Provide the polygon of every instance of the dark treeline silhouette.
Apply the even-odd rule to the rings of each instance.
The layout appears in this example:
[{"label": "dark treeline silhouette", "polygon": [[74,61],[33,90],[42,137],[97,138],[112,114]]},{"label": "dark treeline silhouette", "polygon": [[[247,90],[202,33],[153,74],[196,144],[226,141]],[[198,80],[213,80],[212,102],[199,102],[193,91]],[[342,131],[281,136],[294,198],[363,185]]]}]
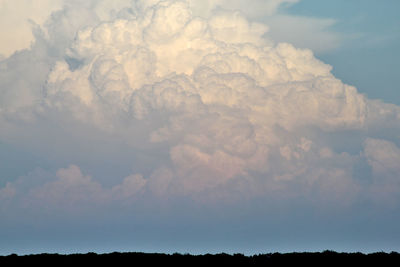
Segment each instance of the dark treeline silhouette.
[{"label": "dark treeline silhouette", "polygon": [[386,253],[382,252],[369,254],[355,253],[339,253],[332,251],[326,251],[311,253],[289,253],[283,254],[279,253],[261,254],[250,256],[245,256],[242,254],[229,255],[224,253],[218,254],[192,255],[188,254],[179,254],[139,253],[120,253],[98,254],[94,253],[65,255],[55,254],[44,254],[19,256],[15,254],[4,256],[0,256],[0,266],[37,266],[47,266],[66,266],[83,265],[104,264],[107,266],[168,266],[170,263],[173,266],[207,266],[211,265],[228,266],[275,266],[285,264],[304,264],[311,265],[316,264],[320,265],[363,264],[372,264],[378,266],[400,266],[400,254],[396,252]]}]

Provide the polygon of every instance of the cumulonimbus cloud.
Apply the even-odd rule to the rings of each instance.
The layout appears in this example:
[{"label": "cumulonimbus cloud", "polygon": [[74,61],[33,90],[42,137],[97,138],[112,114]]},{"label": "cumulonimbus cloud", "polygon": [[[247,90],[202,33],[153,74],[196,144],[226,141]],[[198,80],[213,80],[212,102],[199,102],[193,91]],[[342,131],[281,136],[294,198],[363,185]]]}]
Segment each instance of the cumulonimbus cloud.
[{"label": "cumulonimbus cloud", "polygon": [[[79,202],[91,203],[120,201],[137,197],[166,198],[173,196],[188,196],[198,201],[214,202],[264,196],[293,197],[304,195],[317,202],[321,200],[345,204],[371,192],[386,190],[396,199],[399,193],[399,170],[394,163],[399,156],[400,107],[367,99],[352,86],[344,84],[332,75],[330,66],[315,58],[311,50],[299,49],[288,43],[276,43],[268,38],[268,26],[249,20],[240,12],[219,8],[199,11],[198,1],[122,1],[109,14],[94,4],[105,5],[106,1],[94,1],[80,8],[73,4],[67,5],[48,20],[45,30],[36,29],[36,40],[31,49],[16,54],[2,61],[0,121],[2,130],[0,137],[6,142],[24,142],[20,132],[29,129],[38,133],[43,125],[55,131],[42,134],[57,140],[59,148],[68,148],[61,143],[72,135],[87,140],[100,136],[121,141],[135,154],[146,154],[146,163],[153,168],[147,173],[140,173],[140,167],[132,159],[133,173],[107,187],[83,173],[78,166],[61,169],[46,182],[25,188],[24,194],[38,201],[51,202],[58,206]],[[16,183],[10,182],[0,190],[0,199],[13,199],[23,189],[24,179],[20,178]],[[46,138],[31,136],[29,142],[38,142],[46,148]],[[349,135],[356,141],[349,148],[341,144]],[[271,10],[284,1],[271,1]],[[357,166],[370,166],[364,171],[357,171]],[[219,2],[208,1],[211,7],[217,7]],[[70,157],[70,163],[80,164]],[[364,182],[364,177],[374,177]]]}]

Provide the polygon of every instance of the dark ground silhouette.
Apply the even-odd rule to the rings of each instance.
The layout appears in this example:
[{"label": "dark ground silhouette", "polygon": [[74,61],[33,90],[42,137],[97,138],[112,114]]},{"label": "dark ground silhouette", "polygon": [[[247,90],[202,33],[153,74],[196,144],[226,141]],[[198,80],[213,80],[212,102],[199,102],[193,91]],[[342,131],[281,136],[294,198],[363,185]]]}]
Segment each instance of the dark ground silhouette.
[{"label": "dark ground silhouette", "polygon": [[97,254],[93,253],[64,255],[56,254],[44,254],[19,256],[15,254],[4,256],[0,256],[0,266],[37,266],[41,266],[45,265],[54,266],[63,266],[86,265],[103,264],[107,266],[167,266],[171,264],[174,266],[236,266],[275,266],[284,264],[307,265],[317,264],[321,266],[331,265],[354,264],[371,264],[377,266],[400,266],[400,254],[396,252],[386,253],[381,252],[368,254],[356,253],[339,253],[331,251],[323,251],[325,252],[307,253],[289,253],[283,254],[279,253],[261,254],[250,256],[245,256],[241,254],[237,254],[231,255],[222,253],[213,255],[209,254],[201,255],[180,254],[134,253],[123,253]]}]

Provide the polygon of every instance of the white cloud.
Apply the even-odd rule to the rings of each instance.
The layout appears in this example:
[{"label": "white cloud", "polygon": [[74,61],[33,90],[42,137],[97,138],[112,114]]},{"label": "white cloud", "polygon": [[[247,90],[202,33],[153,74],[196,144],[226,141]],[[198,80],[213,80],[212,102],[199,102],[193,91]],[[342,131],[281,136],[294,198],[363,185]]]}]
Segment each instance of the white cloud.
[{"label": "white cloud", "polygon": [[7,57],[17,50],[28,48],[34,40],[34,37],[32,33],[32,23],[43,25],[53,11],[61,9],[63,0],[37,0],[33,1],[29,0],[20,0],[16,1],[10,0],[0,0],[0,34],[1,38],[0,53]]},{"label": "white cloud", "polygon": [[54,181],[50,181],[36,188],[33,188],[30,193],[35,201],[36,200],[45,205],[69,210],[70,209],[78,208],[91,203],[100,203],[106,199],[107,197],[103,190],[102,186],[91,178],[90,176],[84,176],[79,167],[72,165],[67,168],[58,170],[56,174],[56,178]]},{"label": "white cloud", "polygon": [[129,198],[140,192],[146,184],[147,181],[144,179],[142,175],[136,174],[138,175],[132,175],[125,178],[122,183],[117,185],[112,188],[112,192],[116,197]]},{"label": "white cloud", "polygon": [[129,202],[137,195],[144,190],[147,181],[140,175],[131,175],[123,179],[123,181],[111,187],[105,187],[88,175],[84,175],[79,167],[75,165],[71,165],[68,167],[57,170],[55,174],[39,171],[33,172],[26,176],[20,177],[16,181],[7,183],[6,186],[0,189],[0,198],[4,207],[7,201],[14,200],[15,207],[19,209],[29,208],[38,211],[48,211],[55,212],[58,210],[75,213],[76,212],[83,212],[95,209],[102,205],[104,208],[108,207],[113,201],[117,202],[127,200]]},{"label": "white cloud", "polygon": [[369,165],[371,166],[373,174],[373,182],[371,188],[371,195],[380,203],[384,205],[397,205],[400,195],[400,168],[399,164],[400,160],[400,148],[390,141],[378,139],[369,138],[365,141],[364,148],[364,154]]},{"label": "white cloud", "polygon": [[[399,172],[390,153],[396,156],[397,150],[384,143],[367,140],[363,157],[363,139],[372,132],[376,135],[384,133],[393,141],[400,119],[400,107],[369,100],[353,87],[342,83],[331,74],[331,67],[315,58],[310,49],[299,49],[288,43],[275,43],[264,36],[268,26],[250,20],[238,12],[211,8],[218,2],[209,2],[207,16],[195,17],[188,1],[119,1],[114,4],[106,1],[89,1],[84,4],[72,1],[48,20],[32,48],[2,61],[0,115],[0,138],[6,142],[35,143],[56,156],[70,150],[68,161],[74,161],[82,152],[96,163],[97,151],[108,153],[104,143],[121,142],[135,157],[127,160],[122,153],[111,160],[116,163],[131,161],[133,172],[121,181],[119,177],[109,177],[108,187],[81,172],[80,168],[74,165],[58,171],[54,178],[32,189],[30,198],[70,209],[81,203],[104,203],[142,196],[159,198],[188,196],[199,201],[237,200],[243,197],[258,197],[268,195],[278,198],[306,196],[317,203],[321,199],[329,203],[350,203],[364,190],[352,172],[356,163],[363,160],[368,162],[376,173],[388,168],[396,176]],[[352,133],[359,141],[353,151],[337,144],[335,138]],[[273,1],[265,7],[266,12],[274,13],[282,1]],[[142,156],[148,167],[146,173],[138,170],[144,167],[134,160]],[[88,143],[95,145],[90,149],[83,149]],[[385,184],[390,185],[394,180],[387,179]]]},{"label": "white cloud", "polygon": [[385,140],[373,139],[370,138],[365,141],[365,154],[367,158],[369,163],[372,167],[374,171],[381,174],[384,173],[388,173],[392,172],[399,173],[400,171],[400,164],[399,166],[400,158],[400,149],[393,143]]},{"label": "white cloud", "polygon": [[[92,22],[109,21],[119,17],[125,18],[132,17],[132,9],[149,7],[160,1],[122,0],[115,1],[103,0],[92,0],[88,1],[76,0],[39,0],[35,1],[23,0],[14,1],[8,0],[0,0],[0,33],[3,41],[0,45],[0,55],[7,57],[16,51],[28,48],[35,41],[35,37],[31,30],[33,26],[30,21],[39,26],[46,26],[51,35],[61,30],[65,34],[64,38],[59,38],[59,43],[67,41],[65,37],[73,38],[79,25],[84,22],[88,25]],[[328,29],[334,24],[334,20],[294,16],[280,13],[278,9],[299,2],[299,0],[256,0],[250,1],[236,0],[232,1],[222,0],[190,0],[191,11],[195,16],[210,17],[214,9],[221,8],[227,10],[240,12],[250,19],[268,24],[273,26],[272,36],[275,40],[293,43],[297,46],[312,49],[319,52],[333,49],[339,46],[342,38],[340,34],[334,32]],[[46,21],[52,13],[55,18],[62,13],[65,19],[51,22]],[[81,10],[76,9],[77,5]],[[64,7],[64,12],[60,10]]]}]

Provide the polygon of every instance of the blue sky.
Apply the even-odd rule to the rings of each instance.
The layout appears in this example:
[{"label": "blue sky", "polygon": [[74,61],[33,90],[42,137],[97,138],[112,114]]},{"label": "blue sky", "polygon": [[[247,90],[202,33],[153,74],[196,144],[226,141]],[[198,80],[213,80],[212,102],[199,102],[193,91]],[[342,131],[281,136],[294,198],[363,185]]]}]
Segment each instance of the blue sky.
[{"label": "blue sky", "polygon": [[211,253],[228,252],[255,253],[272,252],[337,250],[366,252],[400,250],[400,237],[400,96],[397,80],[399,59],[399,1],[235,0],[136,1],[126,0],[38,0],[39,6],[28,0],[0,0],[0,254],[54,252],[125,251]]},{"label": "blue sky", "polygon": [[374,0],[344,0],[330,1],[304,0],[286,9],[290,14],[334,19],[336,22],[330,29],[344,35],[341,46],[331,51],[315,54],[320,58],[334,67],[333,74],[345,82],[356,86],[360,92],[367,94],[371,98],[378,98],[390,103],[400,104],[399,86],[397,81],[400,58],[399,48],[400,44],[400,20],[397,13],[400,8],[400,2],[395,0],[386,0],[382,1]]}]

